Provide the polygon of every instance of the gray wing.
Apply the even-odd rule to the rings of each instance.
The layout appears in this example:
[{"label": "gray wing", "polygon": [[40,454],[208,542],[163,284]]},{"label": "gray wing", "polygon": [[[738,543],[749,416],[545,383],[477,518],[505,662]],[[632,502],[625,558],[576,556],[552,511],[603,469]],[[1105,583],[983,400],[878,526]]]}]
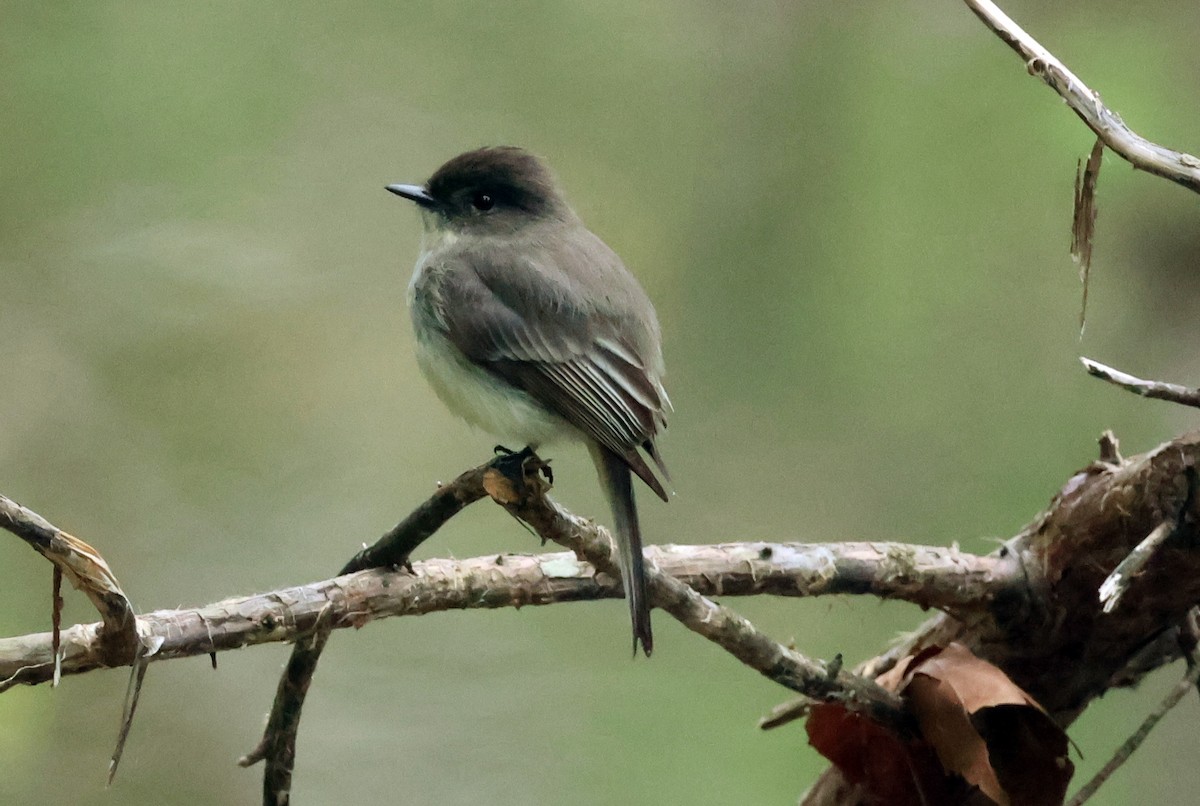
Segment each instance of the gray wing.
[{"label": "gray wing", "polygon": [[[644,448],[664,476],[669,477],[653,440],[665,423],[665,411],[670,405],[661,382],[661,352],[657,322],[647,297],[611,250],[588,232],[589,238],[560,254],[527,246],[457,256],[455,268],[442,278],[441,311],[449,339],[472,361],[520,389],[622,459],[658,495],[667,501],[667,493],[636,448]],[[563,274],[556,260],[590,260],[593,271],[579,279]]]}]

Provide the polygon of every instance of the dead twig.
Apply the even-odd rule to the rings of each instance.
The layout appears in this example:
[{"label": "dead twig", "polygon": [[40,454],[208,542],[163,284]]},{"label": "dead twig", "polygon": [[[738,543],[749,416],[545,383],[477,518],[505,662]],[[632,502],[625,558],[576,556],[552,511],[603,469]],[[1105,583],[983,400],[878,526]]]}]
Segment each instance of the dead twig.
[{"label": "dead twig", "polygon": [[1080,360],[1088,374],[1106,381],[1143,397],[1171,402],[1186,406],[1200,408],[1200,389],[1192,388],[1170,383],[1141,379],[1088,358],[1082,356]]},{"label": "dead twig", "polygon": [[[911,730],[908,714],[900,698],[870,680],[839,669],[832,674],[828,664],[807,657],[771,639],[743,617],[703,596],[680,581],[662,572],[652,560],[645,564],[648,591],[653,604],[669,613],[689,629],[716,643],[743,663],[776,682],[813,700],[841,702],[851,709],[867,713],[878,722],[898,730]],[[541,495],[534,495],[507,506],[542,537],[568,547],[607,574],[618,575],[611,535],[603,528],[570,513]]]},{"label": "dead twig", "polygon": [[1075,795],[1065,806],[1083,806],[1137,750],[1165,715],[1177,705],[1191,691],[1200,685],[1200,659],[1193,648],[1192,652],[1187,656],[1188,668],[1185,675],[1151,713],[1147,715],[1135,732],[1117,749],[1113,756]]},{"label": "dead twig", "polygon": [[1023,59],[1030,74],[1037,76],[1058,93],[1076,114],[1106,146],[1137,169],[1166,178],[1200,194],[1200,159],[1190,154],[1166,148],[1147,140],[1131,130],[1118,115],[1103,104],[1099,96],[990,0],[965,0],[966,4],[984,24]]}]

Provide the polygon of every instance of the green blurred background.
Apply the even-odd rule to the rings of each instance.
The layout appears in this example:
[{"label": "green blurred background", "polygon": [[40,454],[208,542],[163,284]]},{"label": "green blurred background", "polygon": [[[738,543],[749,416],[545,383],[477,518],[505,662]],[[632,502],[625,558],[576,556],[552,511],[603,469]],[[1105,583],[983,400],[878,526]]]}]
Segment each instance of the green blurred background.
[{"label": "green blurred background", "polygon": [[[579,212],[640,277],[661,313],[676,417],[663,445],[679,494],[667,507],[643,495],[645,530],[651,542],[874,539],[950,543],[984,553],[1032,517],[1112,426],[1132,453],[1194,426],[1194,415],[1086,379],[1076,360],[1080,352],[1147,376],[1200,383],[1194,331],[1200,290],[1197,197],[1108,157],[1103,177],[1087,338],[1078,340],[1079,282],[1067,251],[1075,164],[1093,142],[1087,131],[960,2],[882,3],[297,3],[3,3],[0,7],[0,356],[0,489],[101,548],[140,610],[196,604],[325,577],[449,477],[487,457],[493,441],[447,415],[416,372],[403,296],[420,235],[416,213],[382,190],[387,182],[422,180],[449,155],[483,144],[521,143],[550,159]],[[791,803],[823,766],[798,726],[763,734],[755,719],[788,694],[660,615],[654,659],[632,661],[623,602],[389,620],[333,636],[304,713],[295,785],[297,803]],[[205,658],[153,665],[116,786],[103,788],[127,676],[100,672],[0,696],[0,803],[257,803],[261,771],[233,764],[258,739],[286,646],[223,654],[215,674]],[[1169,0],[1137,9],[1116,1],[1048,5],[1024,0],[1007,8],[1143,134],[1197,152],[1200,7],[1192,0]],[[913,607],[864,599],[764,600],[730,602],[775,636],[817,656],[862,660],[923,618]],[[1193,803],[1197,704],[1189,699],[1093,803]],[[1174,668],[1095,704],[1071,733],[1082,751],[1076,785],[1095,770],[1181,672]],[[48,565],[16,539],[0,539],[0,634],[48,629]],[[533,538],[496,508],[480,504],[440,532],[420,557],[537,550]],[[577,512],[607,517],[584,451],[562,446],[553,455],[560,499]],[[70,595],[67,619],[94,620],[84,599]]]}]

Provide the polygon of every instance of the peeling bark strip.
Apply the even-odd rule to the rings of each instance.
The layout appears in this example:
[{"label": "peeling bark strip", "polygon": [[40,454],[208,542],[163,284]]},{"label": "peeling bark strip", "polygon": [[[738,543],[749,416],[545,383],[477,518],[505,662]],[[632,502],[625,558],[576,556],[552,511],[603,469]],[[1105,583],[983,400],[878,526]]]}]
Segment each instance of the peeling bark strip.
[{"label": "peeling bark strip", "polygon": [[1082,287],[1082,294],[1079,324],[1081,337],[1085,329],[1091,264],[1097,211],[1096,202],[1096,188],[1104,150],[1103,140],[1097,139],[1086,163],[1080,162],[1077,170],[1072,231],[1071,254],[1079,268],[1079,275]]},{"label": "peeling bark strip", "polygon": [[[981,658],[997,666],[1030,695],[1065,729],[1091,702],[1111,688],[1135,685],[1149,672],[1181,657],[1177,637],[1193,605],[1200,600],[1200,510],[1197,467],[1200,462],[1200,432],[1191,432],[1144,454],[1114,463],[1096,461],[1076,473],[1052,500],[1049,508],[999,551],[1017,557],[1029,580],[1032,600],[1012,609],[1000,607],[983,616],[959,620],[944,614],[931,619],[915,635],[857,670],[867,676],[879,675],[904,657],[930,647],[959,641]],[[1174,528],[1133,579],[1113,613],[1105,613],[1098,593],[1110,573],[1165,521]],[[802,801],[806,806],[860,803],[833,769],[827,770]]]}]

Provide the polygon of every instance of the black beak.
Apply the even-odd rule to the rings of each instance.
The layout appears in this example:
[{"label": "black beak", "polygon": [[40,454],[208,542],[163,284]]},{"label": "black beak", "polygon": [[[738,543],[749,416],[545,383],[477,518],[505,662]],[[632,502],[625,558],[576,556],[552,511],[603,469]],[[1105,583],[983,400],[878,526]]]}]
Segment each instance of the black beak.
[{"label": "black beak", "polygon": [[416,185],[402,184],[393,184],[385,187],[390,192],[414,202],[420,206],[427,208],[435,207],[437,203],[424,187]]}]

